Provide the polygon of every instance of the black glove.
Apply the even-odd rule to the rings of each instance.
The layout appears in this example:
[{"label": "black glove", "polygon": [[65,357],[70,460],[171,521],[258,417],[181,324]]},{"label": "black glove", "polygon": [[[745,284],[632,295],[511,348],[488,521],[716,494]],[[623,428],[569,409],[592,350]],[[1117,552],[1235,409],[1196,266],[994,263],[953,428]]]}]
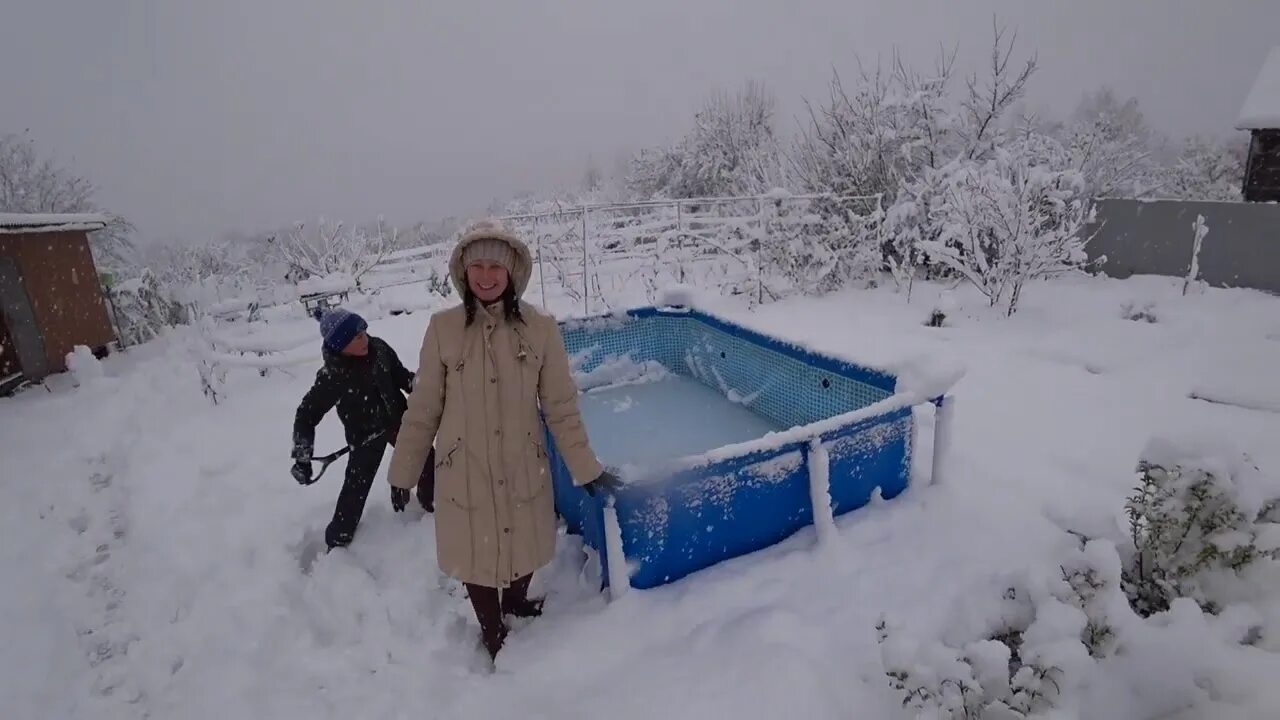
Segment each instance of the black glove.
[{"label": "black glove", "polygon": [[391,487],[391,501],[395,512],[402,512],[410,501],[410,490],[397,487]]},{"label": "black glove", "polygon": [[297,460],[293,466],[291,472],[295,480],[301,485],[307,486],[314,482],[312,475],[312,467],[310,462],[301,460]]},{"label": "black glove", "polygon": [[615,492],[623,486],[623,484],[618,477],[608,470],[605,470],[593,481],[583,486],[590,496],[594,497],[598,489],[610,494]]}]

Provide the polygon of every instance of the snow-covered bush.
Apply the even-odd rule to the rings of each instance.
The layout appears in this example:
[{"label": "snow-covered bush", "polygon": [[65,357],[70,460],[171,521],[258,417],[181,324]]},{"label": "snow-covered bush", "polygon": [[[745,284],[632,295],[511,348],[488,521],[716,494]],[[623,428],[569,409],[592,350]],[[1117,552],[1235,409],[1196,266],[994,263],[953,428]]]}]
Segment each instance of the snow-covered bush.
[{"label": "snow-covered bush", "polygon": [[1150,442],[1137,465],[1139,483],[1125,505],[1130,543],[1124,565],[1124,589],[1135,611],[1145,617],[1168,609],[1176,598],[1193,598],[1206,612],[1215,613],[1239,594],[1241,579],[1258,565],[1280,561],[1280,497],[1266,497],[1258,469],[1246,455],[1189,438],[1175,442],[1159,439]]},{"label": "snow-covered bush", "polygon": [[1247,158],[1247,140],[1215,140],[1196,136],[1186,140],[1177,158],[1167,172],[1167,181],[1162,196],[1195,200],[1236,202],[1241,200],[1245,167]]},{"label": "snow-covered bush", "polygon": [[1096,661],[1116,652],[1116,635],[1110,618],[1116,607],[1125,608],[1119,589],[1120,567],[1114,545],[1096,540],[1083,549],[1065,554],[1055,572],[1035,570],[1022,573],[992,606],[991,621],[981,636],[937,641],[920,641],[881,619],[877,626],[882,662],[891,687],[903,704],[920,716],[951,720],[998,720],[1047,716],[1056,709],[1078,704],[1078,691],[1088,680]]},{"label": "snow-covered bush", "polygon": [[1121,318],[1136,322],[1144,322],[1150,324],[1154,324],[1158,322],[1158,318],[1155,312],[1155,304],[1152,302],[1144,302],[1140,304],[1131,301],[1123,304],[1121,308]]},{"label": "snow-covered bush", "polygon": [[1009,146],[996,148],[989,160],[978,162],[959,159],[943,170],[944,188],[930,218],[940,232],[936,239],[920,241],[919,248],[969,281],[987,297],[992,307],[1007,303],[1008,315],[1015,313],[1025,283],[1082,268],[1088,261],[1082,229],[1093,217],[1095,209],[1084,194],[1084,182],[1078,172],[1060,169],[1061,148],[1051,138],[1030,134]]},{"label": "snow-covered bush", "polygon": [[786,172],[785,156],[774,128],[775,99],[762,84],[750,82],[735,94],[717,92],[708,97],[694,119],[694,125],[687,135],[672,147],[646,150],[635,158],[628,184],[639,197],[695,198],[759,194],[784,183]]},{"label": "snow-covered bush", "polygon": [[826,293],[840,288],[855,280],[867,278],[878,272],[881,262],[881,250],[877,242],[883,215],[878,212],[868,216],[859,216],[850,210],[835,208],[821,214],[809,205],[795,205],[779,199],[762,202],[759,257],[763,267],[780,276],[791,288],[806,294]]},{"label": "snow-covered bush", "polygon": [[298,222],[289,232],[272,236],[267,239],[269,256],[290,268],[295,280],[300,280],[312,277],[327,277],[339,272],[349,276],[358,285],[365,274],[382,263],[386,255],[398,245],[399,229],[389,228],[380,217],[373,229],[346,227],[342,222],[332,223],[321,218],[313,228]]},{"label": "snow-covered bush", "polygon": [[1070,167],[1079,172],[1084,179],[1089,197],[1114,197],[1141,198],[1160,192],[1165,182],[1163,171],[1155,157],[1161,142],[1148,125],[1135,97],[1122,101],[1111,88],[1104,87],[1094,92],[1086,94],[1067,123],[1050,131],[1070,152]]},{"label": "snow-covered bush", "polygon": [[155,337],[162,329],[183,324],[191,320],[191,307],[179,302],[173,297],[172,288],[164,286],[157,275],[149,268],[143,268],[138,277],[108,287],[107,292],[118,336],[122,344],[126,346],[139,344]]}]

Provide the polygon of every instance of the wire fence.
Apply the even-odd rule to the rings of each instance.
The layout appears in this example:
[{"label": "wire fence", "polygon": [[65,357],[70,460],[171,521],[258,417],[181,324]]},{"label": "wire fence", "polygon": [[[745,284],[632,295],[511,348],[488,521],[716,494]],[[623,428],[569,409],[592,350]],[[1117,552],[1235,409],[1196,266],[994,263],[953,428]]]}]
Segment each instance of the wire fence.
[{"label": "wire fence", "polygon": [[864,216],[880,208],[880,196],[777,195],[701,198],[571,206],[554,205],[540,212],[504,216],[500,218],[528,240],[535,257],[538,288],[545,306],[548,292],[563,292],[582,305],[583,314],[610,308],[611,298],[634,297],[640,287],[652,303],[662,287],[676,282],[723,294],[748,294],[758,303],[774,296],[761,251],[777,224],[770,221],[781,216],[800,218],[845,211]]}]

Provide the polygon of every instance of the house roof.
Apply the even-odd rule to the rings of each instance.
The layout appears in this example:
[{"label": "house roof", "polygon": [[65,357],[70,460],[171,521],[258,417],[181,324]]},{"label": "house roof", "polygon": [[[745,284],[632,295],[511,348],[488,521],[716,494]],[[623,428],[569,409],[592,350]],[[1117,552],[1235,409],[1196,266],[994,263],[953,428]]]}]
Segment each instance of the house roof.
[{"label": "house roof", "polygon": [[91,231],[103,229],[111,220],[108,216],[100,214],[79,213],[74,214],[32,213],[0,213],[0,234],[20,234],[77,231]]},{"label": "house roof", "polygon": [[1280,44],[1271,49],[1258,74],[1251,91],[1247,97],[1240,113],[1236,128],[1241,130],[1280,129]]}]

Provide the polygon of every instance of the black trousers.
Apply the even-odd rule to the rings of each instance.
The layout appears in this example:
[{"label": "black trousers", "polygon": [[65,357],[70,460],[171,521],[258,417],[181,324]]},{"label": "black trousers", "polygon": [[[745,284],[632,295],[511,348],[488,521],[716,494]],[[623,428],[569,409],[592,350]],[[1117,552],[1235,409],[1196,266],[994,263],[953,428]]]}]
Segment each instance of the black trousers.
[{"label": "black trousers", "polygon": [[[349,545],[353,539],[361,518],[377,471],[388,443],[380,439],[352,451],[348,457],[344,482],[339,494],[332,519],[326,529],[325,536],[329,548]],[[417,488],[419,498],[432,498],[434,491],[434,448],[427,458]]]}]

